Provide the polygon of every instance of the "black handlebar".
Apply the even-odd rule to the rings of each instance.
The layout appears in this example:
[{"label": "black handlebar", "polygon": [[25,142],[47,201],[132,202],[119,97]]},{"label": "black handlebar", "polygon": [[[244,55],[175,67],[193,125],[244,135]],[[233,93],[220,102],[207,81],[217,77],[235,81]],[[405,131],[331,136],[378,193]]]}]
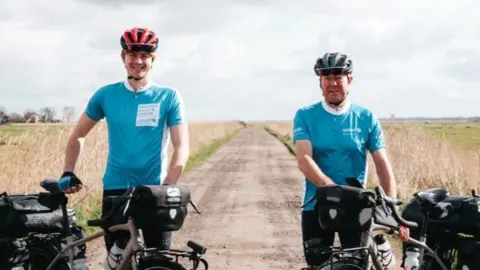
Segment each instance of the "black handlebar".
[{"label": "black handlebar", "polygon": [[410,221],[403,219],[398,211],[397,206],[402,204],[402,201],[388,197],[386,195],[383,190],[380,186],[376,186],[375,191],[377,195],[377,199],[379,199],[380,203],[383,207],[388,206],[392,213],[392,215],[396,221],[398,223],[403,226],[411,228],[416,228],[418,227],[418,223]]},{"label": "black handlebar", "polygon": [[100,219],[91,220],[87,220],[87,225],[94,227],[104,227],[106,221],[112,217],[116,213],[118,213],[119,209],[122,210],[124,217],[129,209],[130,203],[131,197],[132,199],[132,194],[135,188],[128,188],[124,194],[117,196],[108,196],[103,199],[103,203],[109,205],[110,210]]}]

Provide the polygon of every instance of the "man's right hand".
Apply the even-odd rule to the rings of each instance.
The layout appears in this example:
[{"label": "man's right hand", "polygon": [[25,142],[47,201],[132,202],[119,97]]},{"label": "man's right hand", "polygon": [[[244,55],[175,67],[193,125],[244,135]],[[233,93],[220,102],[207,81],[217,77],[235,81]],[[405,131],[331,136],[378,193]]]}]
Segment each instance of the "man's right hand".
[{"label": "man's right hand", "polygon": [[64,172],[58,182],[59,187],[64,193],[69,194],[75,193],[81,190],[83,185],[79,178],[72,172]]}]

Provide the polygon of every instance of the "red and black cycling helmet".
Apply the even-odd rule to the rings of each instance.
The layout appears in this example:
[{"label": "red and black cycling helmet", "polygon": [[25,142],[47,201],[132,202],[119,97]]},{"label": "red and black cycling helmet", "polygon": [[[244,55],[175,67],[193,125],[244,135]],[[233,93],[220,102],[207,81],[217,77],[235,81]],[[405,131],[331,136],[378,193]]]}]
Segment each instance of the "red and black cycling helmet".
[{"label": "red and black cycling helmet", "polygon": [[120,42],[123,50],[130,51],[144,51],[152,53],[155,52],[158,46],[158,38],[154,32],[145,28],[134,27],[134,28],[126,30],[121,37]]}]

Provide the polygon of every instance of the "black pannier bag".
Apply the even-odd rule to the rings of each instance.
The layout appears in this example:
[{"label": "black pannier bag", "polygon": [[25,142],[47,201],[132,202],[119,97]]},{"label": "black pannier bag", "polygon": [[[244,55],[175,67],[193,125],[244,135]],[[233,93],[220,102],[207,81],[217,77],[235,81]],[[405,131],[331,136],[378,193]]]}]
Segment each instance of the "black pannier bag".
[{"label": "black pannier bag", "polygon": [[[39,194],[17,195],[7,195],[5,192],[0,195],[0,237],[11,237],[18,238],[27,236],[28,233],[33,232],[43,233],[58,232],[62,232],[62,212],[60,207],[53,210],[44,206],[38,202]],[[68,213],[70,221],[71,222],[75,221],[75,214],[72,209],[68,209]]]},{"label": "black pannier bag", "polygon": [[[480,198],[473,196],[457,196],[449,195],[443,200],[435,205],[431,210],[430,216],[427,224],[428,230],[441,231],[448,231],[451,233],[460,233],[470,235],[480,239]],[[419,228],[415,230],[411,230],[415,239],[419,239],[419,231],[422,224],[424,215],[421,209],[421,200],[415,197],[409,201],[402,213],[402,217],[408,220],[417,222],[419,224]]]},{"label": "black pannier bag", "polygon": [[140,229],[149,228],[155,228],[160,231],[176,231],[180,230],[188,213],[187,208],[190,198],[190,191],[186,186],[172,185],[142,185],[137,187],[133,193],[132,206],[131,210],[132,216],[135,222],[135,226]]},{"label": "black pannier bag", "polygon": [[369,229],[372,223],[372,219],[374,212],[374,205],[371,199],[373,199],[373,193],[364,189],[349,186],[331,185],[323,185],[318,187],[315,194],[317,201],[315,208],[316,213],[320,225],[324,230],[343,231],[354,231],[363,232]]}]

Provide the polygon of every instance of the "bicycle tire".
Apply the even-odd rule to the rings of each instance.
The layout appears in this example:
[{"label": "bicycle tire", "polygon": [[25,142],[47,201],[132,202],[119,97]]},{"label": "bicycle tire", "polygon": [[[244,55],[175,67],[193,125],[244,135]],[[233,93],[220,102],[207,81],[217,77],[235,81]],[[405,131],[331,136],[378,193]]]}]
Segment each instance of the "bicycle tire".
[{"label": "bicycle tire", "polygon": [[[52,261],[56,255],[59,251],[52,242],[54,242],[57,240],[55,236],[47,235],[42,237],[38,237],[34,236],[29,238],[29,265],[31,270],[45,270]],[[64,259],[60,259],[53,267],[52,269],[57,270],[70,270],[70,267]]]},{"label": "bicycle tire", "polygon": [[161,260],[156,260],[152,259],[154,260],[143,260],[140,264],[138,268],[140,270],[189,270],[180,264],[173,261]]},{"label": "bicycle tire", "polygon": [[314,266],[313,269],[316,270],[363,270],[365,267],[363,261],[362,261],[358,258],[353,257],[349,257],[347,258],[342,258],[334,259],[333,264],[329,261],[325,262],[322,264],[318,266]]}]

